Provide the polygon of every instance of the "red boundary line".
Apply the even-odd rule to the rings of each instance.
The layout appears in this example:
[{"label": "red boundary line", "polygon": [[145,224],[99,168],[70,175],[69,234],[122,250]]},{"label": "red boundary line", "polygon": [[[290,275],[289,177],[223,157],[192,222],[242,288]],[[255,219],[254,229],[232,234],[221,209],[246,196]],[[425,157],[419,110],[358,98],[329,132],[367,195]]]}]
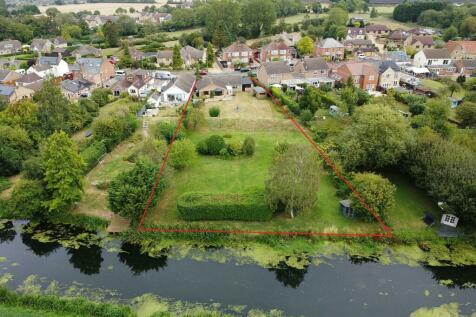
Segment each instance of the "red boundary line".
[{"label": "red boundary line", "polygon": [[338,170],[334,164],[327,155],[314,141],[305,130],[280,103],[264,85],[254,78],[251,78],[254,83],[264,89],[268,95],[272,98],[274,102],[288,118],[292,123],[311,145],[326,163],[334,172],[346,185],[355,195],[363,205],[379,223],[386,233],[332,233],[305,231],[300,232],[266,231],[242,230],[228,230],[206,229],[176,229],[154,228],[144,228],[143,224],[158,184],[164,172],[172,146],[183,122],[189,104],[197,83],[195,79],[188,99],[183,109],[176,128],[173,134],[165,155],[156,180],[149,196],[147,203],[136,230],[140,232],[161,232],[165,233],[169,232],[190,233],[215,233],[238,234],[282,235],[289,236],[295,235],[304,236],[324,236],[347,237],[393,237],[392,231],[375,212],[367,204],[356,189],[350,183]]}]

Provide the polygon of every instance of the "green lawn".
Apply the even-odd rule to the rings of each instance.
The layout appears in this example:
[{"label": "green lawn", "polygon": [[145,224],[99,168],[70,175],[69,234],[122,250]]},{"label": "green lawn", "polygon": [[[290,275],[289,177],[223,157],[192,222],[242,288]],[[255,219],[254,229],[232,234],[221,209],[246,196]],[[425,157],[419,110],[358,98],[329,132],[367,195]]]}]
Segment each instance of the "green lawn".
[{"label": "green lawn", "polygon": [[45,317],[73,317],[73,315],[58,314],[49,312],[34,310],[25,308],[11,307],[0,305],[0,316],[5,317],[40,317],[38,316]]},{"label": "green lawn", "polygon": [[[246,133],[240,132],[232,133],[228,131],[223,133],[216,132],[195,132],[188,136],[195,143],[213,134],[231,134],[233,138],[227,138],[227,142],[234,140],[242,140],[247,136],[252,136],[256,143],[256,151],[252,158],[244,157],[229,159],[200,155],[194,165],[183,171],[176,172],[170,180],[168,188],[162,193],[157,206],[152,209],[147,220],[147,225],[152,226],[182,223],[187,223],[178,218],[176,207],[177,198],[180,194],[190,191],[225,192],[242,192],[250,187],[259,187],[264,188],[264,183],[268,176],[268,169],[272,163],[275,145],[278,140],[293,143],[309,144],[299,132],[254,132]],[[282,214],[276,215],[270,222],[247,222],[215,221],[211,222],[201,221],[211,228],[225,229],[281,231],[304,231],[309,230],[323,232],[377,232],[378,228],[376,224],[363,223],[357,220],[348,219],[342,216],[339,211],[339,199],[335,194],[335,189],[329,176],[324,174],[321,179],[320,189],[317,194],[317,201],[315,207],[298,215],[294,220]]]}]

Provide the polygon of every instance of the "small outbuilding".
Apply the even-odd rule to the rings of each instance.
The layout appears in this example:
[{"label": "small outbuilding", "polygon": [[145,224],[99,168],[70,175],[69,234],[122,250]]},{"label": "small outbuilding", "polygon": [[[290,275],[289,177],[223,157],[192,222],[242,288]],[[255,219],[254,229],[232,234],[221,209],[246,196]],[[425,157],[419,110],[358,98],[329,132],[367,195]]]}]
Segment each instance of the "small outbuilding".
[{"label": "small outbuilding", "polygon": [[340,207],[342,214],[346,217],[350,218],[354,218],[356,217],[356,213],[355,212],[351,207],[351,201],[348,199],[344,200],[341,200],[340,203]]},{"label": "small outbuilding", "polygon": [[452,214],[445,213],[444,215],[443,213],[440,223],[440,227],[438,231],[438,235],[441,237],[457,237],[458,235],[456,228],[459,221],[458,217]]},{"label": "small outbuilding", "polygon": [[262,98],[266,97],[267,93],[266,92],[262,87],[258,86],[254,87],[253,88],[253,95],[257,98]]}]

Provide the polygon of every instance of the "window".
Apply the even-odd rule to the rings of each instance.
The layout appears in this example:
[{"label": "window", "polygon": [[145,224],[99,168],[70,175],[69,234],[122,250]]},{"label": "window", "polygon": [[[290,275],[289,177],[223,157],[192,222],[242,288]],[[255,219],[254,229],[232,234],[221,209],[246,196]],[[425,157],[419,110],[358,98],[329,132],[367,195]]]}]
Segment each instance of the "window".
[{"label": "window", "polygon": [[242,52],[241,55],[244,56],[248,56],[248,52]]},{"label": "window", "polygon": [[450,62],[448,60],[444,60],[443,63],[445,65],[446,65]]},{"label": "window", "polygon": [[287,51],[285,50],[280,50],[280,54],[283,55],[287,54]]},{"label": "window", "polygon": [[238,52],[234,52],[233,51],[232,56],[236,57],[240,55],[240,53]]},{"label": "window", "polygon": [[432,65],[432,60],[428,60],[428,65]]},{"label": "window", "polygon": [[272,50],[271,53],[273,55],[278,55],[278,50]]}]

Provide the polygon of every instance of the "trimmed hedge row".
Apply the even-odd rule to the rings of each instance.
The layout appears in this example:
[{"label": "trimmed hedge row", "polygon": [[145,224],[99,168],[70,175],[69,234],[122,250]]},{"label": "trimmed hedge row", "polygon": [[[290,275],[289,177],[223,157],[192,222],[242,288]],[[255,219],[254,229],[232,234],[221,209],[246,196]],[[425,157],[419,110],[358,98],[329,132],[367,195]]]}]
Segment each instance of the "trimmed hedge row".
[{"label": "trimmed hedge row", "polygon": [[180,218],[187,220],[229,220],[252,221],[265,221],[271,219],[273,213],[267,204],[264,195],[264,191],[260,190],[251,190],[245,193],[217,193],[195,192],[188,192],[183,194],[178,198],[177,207]]}]

